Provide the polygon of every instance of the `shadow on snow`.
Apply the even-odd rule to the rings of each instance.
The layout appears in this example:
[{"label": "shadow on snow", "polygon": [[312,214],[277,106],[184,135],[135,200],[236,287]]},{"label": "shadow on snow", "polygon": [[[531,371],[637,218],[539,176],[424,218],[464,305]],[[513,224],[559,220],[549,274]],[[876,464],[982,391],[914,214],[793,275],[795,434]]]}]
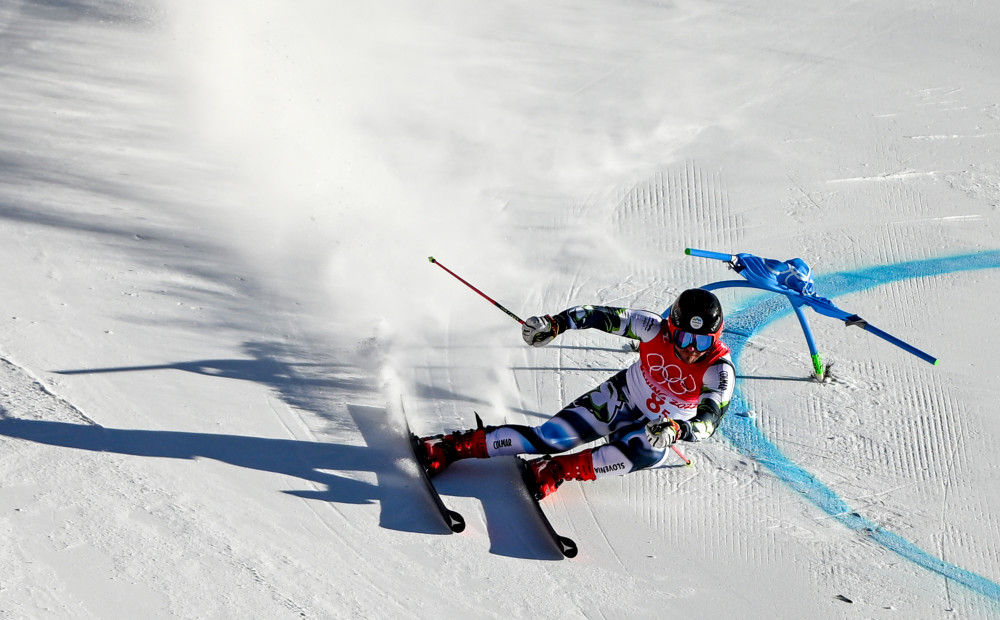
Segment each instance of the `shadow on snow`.
[{"label": "shadow on snow", "polygon": [[[40,420],[0,419],[0,435],[57,447],[142,457],[177,459],[210,459],[244,468],[280,474],[313,483],[312,488],[282,491],[302,499],[351,504],[381,503],[380,525],[387,529],[426,534],[444,534],[448,532],[419,481],[404,438],[396,425],[387,424],[385,409],[351,406],[352,414],[359,423],[367,447],[305,441],[203,433],[122,429]],[[540,531],[517,476],[516,468],[504,458],[457,468],[436,482],[446,495],[474,497],[482,502],[493,554],[530,559],[557,559],[558,555]],[[373,484],[333,473],[329,470],[374,473],[378,482]]]}]

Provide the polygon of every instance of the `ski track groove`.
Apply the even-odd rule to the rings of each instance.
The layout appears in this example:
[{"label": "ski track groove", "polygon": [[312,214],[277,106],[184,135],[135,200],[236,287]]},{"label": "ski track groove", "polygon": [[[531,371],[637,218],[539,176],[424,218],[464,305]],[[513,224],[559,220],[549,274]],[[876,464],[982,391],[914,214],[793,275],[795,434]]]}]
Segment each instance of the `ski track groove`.
[{"label": "ski track groove", "polygon": [[[544,412],[545,404],[544,400],[541,397],[542,392],[541,387],[541,373],[539,372],[532,373],[535,395],[535,403],[531,410]],[[557,379],[557,390],[561,397],[562,391]]]},{"label": "ski track groove", "polygon": [[[677,165],[661,168],[651,173],[649,178],[619,191],[611,220],[620,237],[638,252],[630,262],[628,271],[636,277],[656,282],[664,282],[665,276],[656,259],[679,258],[677,247],[699,247],[735,252],[743,236],[744,225],[741,217],[732,213],[725,184],[720,173],[708,173],[689,160]],[[705,272],[705,265],[684,261],[674,266],[682,275],[678,280],[694,279]],[[677,231],[690,231],[689,236],[678,238]],[[679,282],[672,286],[678,287],[685,283]]]},{"label": "ski track groove", "polygon": [[[289,409],[290,413],[303,429],[302,434],[304,438],[292,430],[285,418],[274,406],[269,395],[265,395],[265,402],[270,410],[292,440],[318,442],[317,438],[300,414],[294,410]],[[305,498],[298,498],[300,502],[310,511],[324,528],[338,540],[346,545],[348,541],[343,533],[343,529],[336,527],[321,513],[319,509],[313,506],[313,500]],[[336,515],[341,526],[355,532],[358,532],[358,525],[347,518],[334,502],[324,502],[325,506]],[[307,481],[307,485],[319,493],[323,490],[323,485],[315,481]]]},{"label": "ski track groove", "polygon": [[[515,391],[515,395],[517,406],[520,411],[528,411],[524,397],[524,394],[519,380],[518,379],[518,371],[514,368],[510,368],[509,371],[511,375]],[[527,352],[525,349],[522,353],[522,361],[523,365],[527,366],[529,361],[527,358]],[[527,423],[527,414],[521,414],[524,418]],[[510,423],[505,416],[504,423]]]},{"label": "ski track groove", "polygon": [[[451,366],[452,368],[451,351],[453,327],[449,326],[445,333],[444,359],[443,370],[445,377],[445,384],[448,392],[455,394]],[[453,402],[451,405],[452,413],[454,417],[456,406]],[[442,415],[439,411],[439,417]]]},{"label": "ski track groove", "polygon": [[[580,494],[587,509],[590,519],[595,526],[618,565],[630,577],[634,577],[633,572],[622,558],[612,541],[608,535],[603,524],[603,520],[599,519],[592,502],[588,495],[586,487],[580,486]],[[569,522],[572,524],[574,520],[570,514]],[[582,528],[574,528],[578,531],[582,531]],[[564,504],[562,512],[566,512]]]},{"label": "ski track groove", "polygon": [[[945,454],[937,451],[942,464],[942,476],[939,482],[941,490],[941,506],[939,516],[940,557],[944,561],[949,562],[949,538],[958,538],[952,542],[959,549],[976,549],[976,556],[980,556],[980,546],[972,544],[971,537],[964,532],[950,527],[948,516],[953,509],[951,505],[952,480],[964,478],[963,464],[968,462],[966,435],[964,417],[956,412],[954,402],[946,397],[935,381],[921,383],[925,401],[929,403],[932,411],[941,413],[934,417],[937,437],[955,438],[957,441],[938,443],[944,446]],[[950,580],[942,576],[945,586],[949,607],[953,607]],[[979,514],[990,514],[987,510]]]},{"label": "ski track groove", "polygon": [[[943,490],[941,505],[939,516],[939,533],[937,537],[939,541],[938,555],[944,562],[949,562],[949,558],[947,541],[949,528],[947,519],[950,485],[947,479],[942,482]],[[948,610],[953,608],[950,580],[942,575],[941,577],[946,595]],[[958,536],[964,538],[963,534],[959,531]]]}]

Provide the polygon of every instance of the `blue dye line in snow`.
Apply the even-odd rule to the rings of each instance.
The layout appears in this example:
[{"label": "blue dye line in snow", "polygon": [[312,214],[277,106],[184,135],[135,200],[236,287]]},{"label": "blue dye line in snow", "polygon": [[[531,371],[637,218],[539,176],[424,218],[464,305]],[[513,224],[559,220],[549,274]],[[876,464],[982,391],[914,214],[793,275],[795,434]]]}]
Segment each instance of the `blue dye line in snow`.
[{"label": "blue dye line in snow", "polygon": [[[944,561],[925,551],[913,543],[860,515],[832,490],[807,471],[787,458],[778,447],[767,438],[749,416],[727,415],[720,430],[736,449],[767,467],[781,480],[847,528],[863,533],[872,541],[916,564],[941,575],[995,601],[1000,601],[1000,584]],[[825,297],[832,298],[911,278],[936,276],[965,271],[1000,268],[1000,250],[975,254],[907,262],[829,275],[816,279],[816,290]],[[748,307],[727,318],[724,340],[731,349],[734,362],[737,366],[745,345],[750,338],[770,323],[792,312],[790,304],[784,296],[769,294],[749,301]],[[748,402],[737,388],[729,413],[744,413],[749,411]]]}]

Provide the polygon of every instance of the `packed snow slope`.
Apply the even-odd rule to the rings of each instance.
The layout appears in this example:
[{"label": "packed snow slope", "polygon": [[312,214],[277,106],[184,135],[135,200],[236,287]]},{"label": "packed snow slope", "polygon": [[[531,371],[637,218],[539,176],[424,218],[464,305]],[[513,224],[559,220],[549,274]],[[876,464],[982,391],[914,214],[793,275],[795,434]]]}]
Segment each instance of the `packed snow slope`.
[{"label": "packed snow slope", "polygon": [[[1000,616],[1000,507],[994,318],[1000,299],[1000,45],[997,2],[687,1],[460,3],[172,0],[4,0],[0,13],[0,618],[994,618]],[[663,311],[684,288],[736,277],[720,262],[684,256],[684,247],[805,260],[816,270],[819,293],[942,360],[934,367],[869,334],[809,313],[822,356],[833,363],[833,381],[816,384],[801,329],[785,304],[745,291],[721,292],[738,367],[739,393],[724,427],[711,441],[681,446],[696,463],[563,488],[545,503],[557,528],[578,540],[580,557],[561,561],[541,536],[510,459],[459,463],[437,480],[447,503],[469,521],[465,533],[448,535],[420,484],[401,429],[403,408],[416,432],[431,433],[471,426],[475,410],[488,423],[537,423],[634,358],[625,341],[601,333],[573,332],[541,350],[523,346],[516,323],[426,260],[433,255],[523,318],[589,302]]]}]

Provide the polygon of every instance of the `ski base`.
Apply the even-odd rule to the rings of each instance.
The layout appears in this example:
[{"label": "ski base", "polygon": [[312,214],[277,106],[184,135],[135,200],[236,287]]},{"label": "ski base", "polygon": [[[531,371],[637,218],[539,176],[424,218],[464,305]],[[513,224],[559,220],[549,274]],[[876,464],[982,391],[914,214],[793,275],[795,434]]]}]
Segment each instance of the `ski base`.
[{"label": "ski base", "polygon": [[536,510],[545,530],[564,557],[569,558],[573,558],[577,556],[578,552],[578,547],[574,540],[561,535],[555,530],[535,495],[534,482],[534,477],[530,467],[525,459],[519,457],[515,457],[523,481],[529,497]]}]

